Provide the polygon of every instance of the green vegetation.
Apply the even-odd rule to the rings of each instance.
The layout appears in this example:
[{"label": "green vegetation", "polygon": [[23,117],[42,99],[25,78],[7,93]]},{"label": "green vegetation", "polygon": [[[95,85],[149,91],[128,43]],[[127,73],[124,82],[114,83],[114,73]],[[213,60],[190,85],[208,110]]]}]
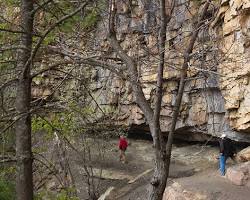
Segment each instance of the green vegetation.
[{"label": "green vegetation", "polygon": [[12,180],[13,173],[15,173],[15,167],[8,166],[4,167],[0,167],[0,200],[14,200],[15,198],[15,186]]},{"label": "green vegetation", "polygon": [[4,3],[9,6],[18,6],[20,3],[20,1],[14,0],[4,0]]},{"label": "green vegetation", "polygon": [[94,27],[94,24],[95,26],[99,18],[99,14],[97,10],[96,9],[92,9],[86,16],[82,21],[82,27],[86,29],[89,29]]},{"label": "green vegetation", "polygon": [[74,132],[75,128],[74,124],[73,113],[63,112],[61,113],[57,113],[52,115],[48,118],[45,117],[43,118],[39,116],[37,117],[33,117],[32,120],[32,132],[35,133],[39,132],[40,131],[45,131],[47,134],[48,138],[54,137],[53,136],[53,132],[56,131],[60,131],[60,133],[66,136],[71,136]]},{"label": "green vegetation", "polygon": [[75,191],[75,189],[69,188],[68,189],[60,191],[61,192],[55,193],[47,191],[43,191],[39,192],[35,195],[35,200],[45,200],[43,199],[50,200],[80,200],[79,198],[74,196],[75,195],[70,195],[71,193]]},{"label": "green vegetation", "polygon": [[0,179],[0,199],[3,200],[14,200],[15,198],[15,190],[14,185],[13,183],[8,181],[4,179]]}]

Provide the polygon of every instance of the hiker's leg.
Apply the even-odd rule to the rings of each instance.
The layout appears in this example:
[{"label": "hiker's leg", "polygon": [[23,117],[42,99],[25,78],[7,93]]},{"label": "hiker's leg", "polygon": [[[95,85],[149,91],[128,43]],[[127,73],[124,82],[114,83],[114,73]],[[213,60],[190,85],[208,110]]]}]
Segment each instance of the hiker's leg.
[{"label": "hiker's leg", "polygon": [[122,154],[122,161],[125,162],[125,151],[123,150],[121,150]]},{"label": "hiker's leg", "polygon": [[225,156],[221,155],[220,156],[220,172],[223,177],[225,174]]},{"label": "hiker's leg", "polygon": [[126,157],[125,150],[123,150],[123,156],[124,160],[122,161],[126,162]]},{"label": "hiker's leg", "polygon": [[119,158],[121,162],[123,159],[123,154],[121,149],[120,148],[120,153]]}]

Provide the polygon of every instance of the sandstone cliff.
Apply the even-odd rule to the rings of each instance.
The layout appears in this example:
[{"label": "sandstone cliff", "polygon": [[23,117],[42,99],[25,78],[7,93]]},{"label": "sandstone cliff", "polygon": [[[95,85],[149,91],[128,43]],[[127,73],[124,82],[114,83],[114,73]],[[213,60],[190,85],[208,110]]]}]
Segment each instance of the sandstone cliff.
[{"label": "sandstone cliff", "polygon": [[[249,76],[250,70],[250,0],[223,0],[218,6],[218,1],[213,2],[214,6],[208,12],[207,20],[212,19],[212,23],[201,31],[193,56],[193,60],[190,66],[186,83],[180,114],[177,125],[177,135],[187,138],[201,139],[209,135],[218,136],[224,133],[235,140],[250,142],[250,102],[248,98],[250,94]],[[143,0],[133,1],[119,1],[118,7],[117,36],[123,48],[139,63],[140,79],[143,84],[145,97],[152,103],[154,99],[157,62],[157,33],[157,6],[154,1]],[[164,74],[164,92],[161,115],[161,127],[164,132],[168,132],[173,109],[173,104],[176,97],[181,64],[188,34],[192,29],[196,14],[200,7],[201,1],[191,1],[179,0],[173,16],[168,26],[166,50],[166,64]],[[102,106],[109,107],[118,111],[119,115],[114,117],[117,124],[124,124],[147,131],[147,123],[142,112],[134,102],[134,98],[129,84],[102,69],[96,71],[97,84],[93,85],[96,96],[100,97],[99,102]],[[101,39],[105,36],[105,28],[102,22],[99,26],[97,37],[99,41],[99,47],[106,49],[109,55],[115,57],[106,41]],[[106,84],[104,93],[102,86],[104,82]]]}]

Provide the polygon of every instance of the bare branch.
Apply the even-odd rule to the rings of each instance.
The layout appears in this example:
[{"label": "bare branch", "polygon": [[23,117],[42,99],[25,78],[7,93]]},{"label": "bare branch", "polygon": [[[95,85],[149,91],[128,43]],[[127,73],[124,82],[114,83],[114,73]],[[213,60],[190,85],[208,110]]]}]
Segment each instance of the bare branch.
[{"label": "bare branch", "polygon": [[5,155],[1,156],[0,157],[0,163],[5,163],[16,162],[16,158],[12,156],[8,156]]},{"label": "bare branch", "polygon": [[8,47],[5,47],[0,49],[0,52],[8,51],[21,49],[26,50],[28,50],[24,47],[20,46],[12,46]]},{"label": "bare branch", "polygon": [[32,15],[33,15],[45,6],[49,4],[49,3],[53,1],[54,0],[48,0],[44,2],[40,5],[36,2],[36,3],[38,6],[32,11]]},{"label": "bare branch", "polygon": [[88,2],[84,2],[80,7],[69,14],[65,16],[60,19],[54,24],[44,32],[44,33],[41,37],[36,45],[33,50],[30,57],[26,63],[23,72],[23,76],[25,76],[26,72],[29,68],[29,66],[32,62],[34,58],[35,57],[37,52],[45,38],[46,38],[48,34],[61,24],[68,19],[75,15],[79,12],[85,7],[86,7],[87,3]]},{"label": "bare branch", "polygon": [[115,0],[110,0],[110,6],[109,27],[109,32],[108,39],[111,45],[115,51],[127,66],[129,75],[129,79],[127,79],[131,82],[133,91],[135,92],[136,102],[142,110],[146,117],[149,123],[153,120],[153,111],[146,99],[142,90],[142,88],[139,83],[140,82],[136,64],[132,58],[126,54],[126,53],[122,48],[117,40],[115,30],[115,23],[116,7]]},{"label": "bare branch", "polygon": [[30,78],[31,76],[31,80],[32,79],[41,74],[48,71],[55,69],[55,68],[60,66],[61,65],[73,64],[72,60],[71,62],[69,61],[64,61],[62,62],[56,63],[52,65],[51,65],[45,69],[39,71],[33,74],[31,74]]},{"label": "bare branch", "polygon": [[6,82],[1,85],[0,86],[0,91],[4,90],[5,88],[17,83],[18,81],[18,79],[13,79],[11,80],[10,80]]},{"label": "bare branch", "polygon": [[2,31],[3,32],[16,33],[24,34],[25,32],[24,31],[14,30],[2,28],[0,28],[0,33]]},{"label": "bare branch", "polygon": [[211,1],[212,0],[207,0],[207,1],[204,6],[202,11],[198,18],[198,22],[194,29],[192,33],[192,35],[187,48],[184,54],[184,60],[181,71],[181,75],[179,87],[176,99],[174,106],[174,110],[171,125],[170,130],[168,135],[167,148],[166,146],[167,152],[167,159],[170,160],[172,147],[174,133],[177,120],[182,99],[185,84],[185,80],[187,76],[187,71],[191,57],[190,56],[193,50],[194,45],[201,27],[204,22],[204,20],[203,20],[206,14]]},{"label": "bare branch", "polygon": [[[6,32],[20,34],[25,34],[25,32],[24,31],[16,30],[1,28],[0,27],[0,32],[3,31],[1,32]],[[34,36],[41,37],[39,34],[33,33]]]},{"label": "bare branch", "polygon": [[[165,62],[165,52],[166,32],[166,28],[171,18],[175,3],[171,0],[170,12],[168,13],[166,10],[167,5],[165,0],[161,0],[160,3],[160,22],[159,43],[159,61],[157,73],[157,78],[156,97],[155,101],[154,118],[154,122],[156,125],[156,127],[160,127],[159,122],[161,106],[162,98],[163,90],[162,92],[163,78],[163,74]],[[156,131],[155,132],[156,137],[154,140],[156,148],[158,148],[163,147],[165,152],[165,145],[160,145],[159,142],[163,142],[163,141],[160,130]]]},{"label": "bare branch", "polygon": [[85,64],[98,67],[104,68],[109,70],[113,73],[118,75],[120,77],[125,80],[126,80],[129,78],[123,73],[124,69],[124,68],[119,65],[113,64],[100,60],[93,59],[93,56],[87,57],[85,57],[75,52],[63,50],[62,48],[58,48],[56,47],[50,46],[50,50],[61,55],[67,56],[71,58],[72,60],[72,64]]}]

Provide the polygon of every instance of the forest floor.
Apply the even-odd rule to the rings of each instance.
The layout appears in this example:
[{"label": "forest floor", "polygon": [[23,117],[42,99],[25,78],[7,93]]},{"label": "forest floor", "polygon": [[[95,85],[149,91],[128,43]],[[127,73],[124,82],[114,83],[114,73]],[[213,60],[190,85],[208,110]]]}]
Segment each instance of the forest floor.
[{"label": "forest floor", "polygon": [[[149,183],[153,168],[153,149],[151,141],[129,139],[129,146],[126,152],[127,158],[127,163],[121,163],[119,160],[119,152],[117,149],[117,140],[112,140],[107,143],[106,153],[103,159],[98,158],[98,152],[96,147],[96,155],[93,155],[91,164],[92,168],[91,172],[97,177],[102,173],[102,179],[97,178],[93,181],[99,188],[100,194],[105,194],[107,200],[144,200],[147,193],[148,183]],[[197,144],[192,145],[184,144],[175,144],[173,148],[172,160],[170,168],[170,177],[168,181],[169,186],[176,181],[186,190],[201,192],[213,199],[218,200],[249,200],[250,192],[249,188],[242,186],[236,186],[231,183],[225,178],[219,175],[217,158],[218,154],[218,148],[211,146],[205,146]],[[86,189],[88,185],[83,179],[84,169],[80,158],[72,155],[72,169],[78,193],[81,200],[87,199]],[[229,159],[228,166],[234,164]]]}]

